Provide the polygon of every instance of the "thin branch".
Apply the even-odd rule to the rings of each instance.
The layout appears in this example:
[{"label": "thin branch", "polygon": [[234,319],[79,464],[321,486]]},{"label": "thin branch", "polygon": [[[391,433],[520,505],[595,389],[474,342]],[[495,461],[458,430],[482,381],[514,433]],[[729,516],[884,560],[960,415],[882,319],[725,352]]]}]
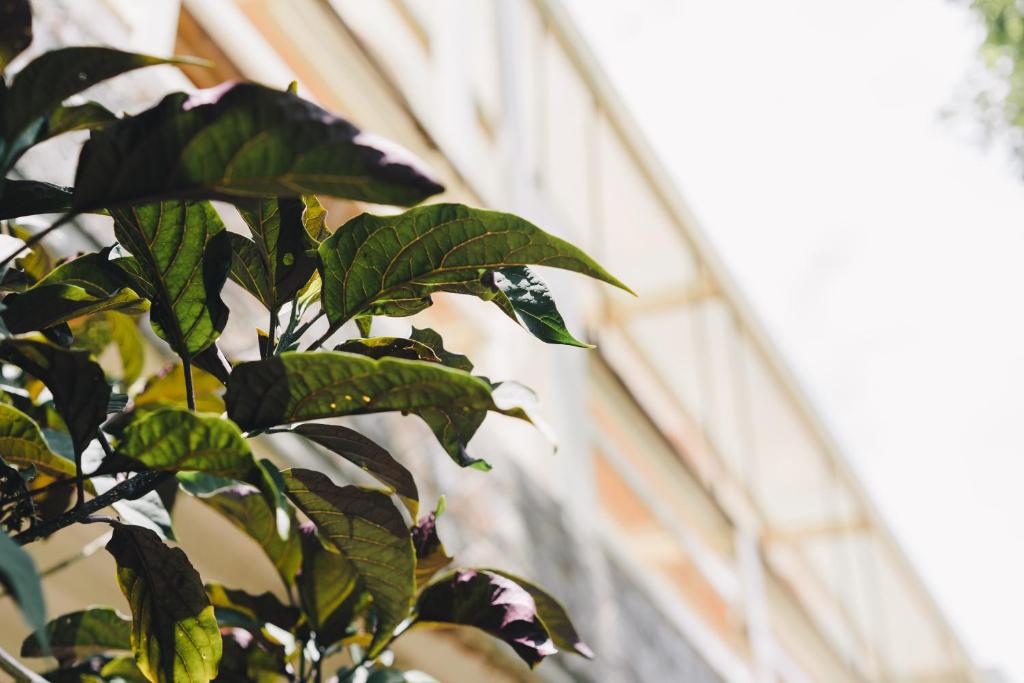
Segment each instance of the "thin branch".
[{"label": "thin branch", "polygon": [[47,683],[46,679],[27,668],[17,659],[12,655],[2,648],[0,648],[0,669],[12,676],[14,681],[18,683]]},{"label": "thin branch", "polygon": [[[82,560],[90,557],[98,551],[106,546],[112,535],[112,531],[105,533],[86,544],[81,549],[39,572],[40,579],[48,577]],[[11,594],[5,590],[0,590],[0,598],[5,598]]]},{"label": "thin branch", "polygon": [[43,230],[27,238],[24,245],[0,260],[0,270],[23,252],[29,249],[52,232],[73,220],[77,214],[73,213],[66,213],[54,223]]},{"label": "thin branch", "polygon": [[191,365],[190,359],[182,355],[182,363],[186,394],[187,406],[189,410],[194,412],[196,407]]},{"label": "thin branch", "polygon": [[136,499],[157,488],[162,483],[175,475],[170,472],[162,472],[146,471],[118,484],[102,495],[98,496],[52,520],[31,527],[13,538],[21,545],[26,545],[39,539],[48,536],[65,527],[85,520],[95,512],[123,499]]},{"label": "thin branch", "polygon": [[267,351],[267,357],[275,355],[274,351],[275,347],[275,339],[278,323],[278,309],[271,309],[269,315]]}]

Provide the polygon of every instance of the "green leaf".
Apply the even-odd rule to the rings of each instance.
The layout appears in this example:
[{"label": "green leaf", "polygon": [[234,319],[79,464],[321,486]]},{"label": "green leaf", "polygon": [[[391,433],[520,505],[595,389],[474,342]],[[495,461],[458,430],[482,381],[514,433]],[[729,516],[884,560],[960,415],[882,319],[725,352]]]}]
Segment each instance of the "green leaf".
[{"label": "green leaf", "polygon": [[229,311],[219,297],[230,266],[229,237],[216,211],[209,202],[165,202],[156,204],[112,211],[117,239],[136,258],[119,260],[135,289],[152,302],[151,319],[154,330],[180,357],[189,358],[213,344],[226,324]]},{"label": "green leaf", "polygon": [[47,648],[46,635],[42,630],[46,623],[45,604],[39,576],[32,558],[13,540],[6,533],[0,532],[0,583],[15,599],[27,624],[40,635],[42,649]]},{"label": "green leaf", "polygon": [[[130,387],[141,375],[146,357],[145,344],[135,318],[120,312],[108,311],[89,317],[82,325],[74,329],[75,341],[73,346],[87,350],[98,358],[111,343],[116,347],[120,361],[120,371],[110,373],[120,379],[123,388]],[[119,412],[119,408],[109,412]]]},{"label": "green leaf", "polygon": [[630,291],[578,248],[513,215],[476,209],[456,204],[438,204],[415,208],[395,216],[360,215],[347,223],[319,246],[320,268],[323,285],[322,302],[333,331],[355,316],[369,311],[375,302],[388,299],[414,285],[418,294],[428,295],[433,291],[444,291],[444,285],[464,283],[485,271],[512,266],[536,264],[576,271]]},{"label": "green leaf", "polygon": [[360,354],[375,359],[386,357],[392,357],[440,363],[441,361],[431,348],[425,344],[414,339],[408,339],[397,337],[373,337],[367,338],[351,339],[335,347],[336,351]]},{"label": "green leaf", "polygon": [[487,410],[495,410],[489,383],[464,372],[433,363],[392,358],[371,359],[361,355],[340,352],[286,353],[276,358],[237,364],[229,379],[225,399],[229,416],[244,429],[261,429],[289,423],[323,418],[391,411],[416,414],[426,421],[445,450],[461,465],[482,465],[467,455],[464,448],[485,417]]},{"label": "green leaf", "polygon": [[386,485],[397,494],[408,508],[413,519],[417,518],[419,503],[419,493],[412,475],[406,468],[393,458],[389,452],[372,440],[353,430],[339,425],[311,423],[297,425],[293,431],[350,461]]},{"label": "green leaf", "polygon": [[244,478],[256,466],[251,450],[235,424],[217,415],[196,413],[176,408],[165,408],[141,414],[126,426],[116,445],[116,452],[139,463],[147,469],[169,471],[194,470],[221,477]]},{"label": "green leaf", "polygon": [[31,215],[65,213],[71,209],[72,189],[40,181],[7,179],[0,187],[0,221]]},{"label": "green leaf", "polygon": [[79,658],[102,653],[108,650],[131,650],[131,620],[121,615],[114,609],[102,607],[95,607],[84,610],[69,613],[55,619],[46,624],[45,633],[50,645],[50,652],[46,651],[36,633],[24,640],[21,649],[21,657],[41,657],[50,654],[58,659]]},{"label": "green leaf", "polygon": [[349,621],[351,616],[343,607],[353,596],[359,582],[359,578],[355,565],[340,553],[328,551],[312,525],[307,525],[301,530],[302,558],[301,571],[296,580],[303,610],[313,628],[319,635],[329,623],[336,621]]},{"label": "green leaf", "polygon": [[447,351],[444,346],[443,339],[437,332],[430,328],[417,329],[413,326],[410,338],[429,347],[442,364],[467,372],[471,372],[474,366],[467,356]]},{"label": "green leaf", "polygon": [[[257,488],[249,485],[221,479],[216,481],[206,476],[179,475],[179,481],[184,489],[201,500],[227,519],[237,528],[255,540],[270,560],[286,585],[293,585],[302,559],[301,547],[296,533],[291,533],[283,541],[277,532],[275,512]],[[295,528],[293,519],[290,527]]]},{"label": "green leaf", "polygon": [[148,679],[144,675],[139,669],[135,661],[134,657],[126,655],[114,658],[104,664],[100,671],[103,680],[112,683],[148,683]]},{"label": "green leaf", "polygon": [[75,105],[62,105],[53,110],[47,119],[46,131],[44,139],[48,139],[68,132],[93,129],[101,127],[117,119],[116,115],[104,106],[94,101],[90,101]]},{"label": "green leaf", "polygon": [[221,637],[212,606],[207,597],[200,577],[181,550],[166,547],[154,532],[140,527],[116,524],[107,549],[116,560],[118,584],[129,602],[132,613],[131,645],[140,669],[153,683],[174,683],[178,681],[206,683],[216,677],[222,650]]},{"label": "green leaf", "polygon": [[[140,394],[133,399],[136,408],[144,407],[165,406],[186,408],[187,400],[185,389],[183,365],[179,363],[169,368],[161,374],[149,378]],[[220,395],[223,385],[211,374],[196,367],[192,367],[193,387],[197,410],[201,412],[220,413],[224,411],[224,402]]]},{"label": "green leaf", "polygon": [[10,464],[35,467],[38,471],[56,478],[75,477],[76,470],[73,462],[53,452],[35,422],[25,414],[9,405],[0,404],[0,453],[5,461]]},{"label": "green leaf", "polygon": [[180,63],[181,59],[164,59],[102,47],[69,47],[45,52],[27,65],[15,76],[4,99],[2,136],[9,144],[6,156],[8,166],[37,139],[36,130],[45,126],[52,111],[66,99],[96,84],[113,77],[139,68],[161,64]]},{"label": "green leaf", "polygon": [[307,470],[293,469],[283,473],[288,486],[288,495],[315,525],[322,536],[334,545],[353,566],[373,600],[377,617],[377,629],[367,654],[372,657],[379,653],[389,641],[393,631],[408,615],[413,600],[415,557],[410,535],[400,513],[387,495],[353,486],[337,487],[323,474]]},{"label": "green leaf", "polygon": [[593,348],[593,346],[577,340],[566,328],[564,320],[558,310],[546,284],[532,269],[523,266],[498,269],[494,274],[495,285],[501,290],[524,325],[535,337],[547,343],[562,344],[584,348]]},{"label": "green leaf", "polygon": [[290,631],[297,623],[301,614],[297,608],[284,605],[276,596],[269,592],[253,595],[241,590],[227,588],[219,583],[207,583],[206,592],[213,606],[218,609],[228,609],[242,614],[260,624],[270,623]]},{"label": "green leaf", "polygon": [[293,298],[306,285],[316,268],[315,250],[317,246],[307,231],[304,220],[307,205],[299,198],[278,198],[240,204],[238,209],[251,230],[252,240],[237,234],[231,234],[232,258],[230,277],[254,296],[270,311],[275,311]]},{"label": "green leaf", "polygon": [[32,41],[32,21],[31,8],[29,0],[0,0],[0,73],[4,70],[9,62],[28,47]]},{"label": "green leaf", "polygon": [[108,249],[103,252],[84,255],[62,264],[24,292],[9,294],[4,300],[3,319],[11,333],[17,334],[49,328],[77,317],[109,310],[120,310],[130,313],[144,313],[150,305],[130,288],[121,270],[107,258]]},{"label": "green leaf", "polygon": [[67,426],[76,453],[81,453],[93,439],[100,424],[105,420],[107,407],[111,391],[100,366],[91,360],[87,352],[68,350],[43,342],[27,339],[8,339],[0,342],[0,359],[17,366],[40,381],[50,390],[57,410]]},{"label": "green leaf", "polygon": [[501,570],[489,569],[491,573],[503,576],[528,592],[534,600],[537,613],[551,637],[555,645],[560,649],[573,652],[589,659],[593,659],[594,654],[587,644],[582,641],[564,608],[558,601],[545,591],[537,586],[521,578]]},{"label": "green leaf", "polygon": [[534,599],[525,589],[506,577],[484,570],[458,570],[429,585],[419,597],[416,608],[418,622],[456,624],[476,627],[508,643],[523,660],[532,668],[545,657],[557,651],[537,611]]},{"label": "green leaf", "polygon": [[150,202],[166,199],[226,199],[273,196],[290,197],[314,193],[385,204],[412,205],[444,189],[424,172],[419,161],[397,146],[360,131],[356,127],[292,93],[249,83],[234,83],[189,95],[184,93],[170,94],[151,110],[121,120],[95,133],[83,147],[76,175],[74,205],[76,210]]}]

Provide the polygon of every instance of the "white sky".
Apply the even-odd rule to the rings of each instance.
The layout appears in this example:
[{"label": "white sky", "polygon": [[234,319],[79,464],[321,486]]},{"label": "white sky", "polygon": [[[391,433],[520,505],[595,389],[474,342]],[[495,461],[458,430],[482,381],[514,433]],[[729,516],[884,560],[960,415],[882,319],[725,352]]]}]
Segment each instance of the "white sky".
[{"label": "white sky", "polygon": [[960,3],[947,0],[629,0],[568,0],[625,99],[702,221],[703,226],[832,427],[896,533],[980,665],[999,667],[1017,683],[1024,681],[1024,453],[1024,184],[1002,154],[989,151],[940,116],[963,90],[982,33]]}]

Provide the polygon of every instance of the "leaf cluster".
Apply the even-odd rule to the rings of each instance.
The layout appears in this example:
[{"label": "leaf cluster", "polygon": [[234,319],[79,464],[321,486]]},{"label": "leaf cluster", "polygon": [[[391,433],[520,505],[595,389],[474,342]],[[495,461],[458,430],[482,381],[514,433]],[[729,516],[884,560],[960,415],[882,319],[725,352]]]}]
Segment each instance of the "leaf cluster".
[{"label": "leaf cluster", "polygon": [[[42,54],[15,74],[0,77],[0,215],[5,233],[19,246],[3,260],[0,344],[0,524],[0,578],[33,629],[20,654],[57,659],[49,681],[319,681],[327,658],[345,652],[348,663],[328,676],[379,683],[430,678],[392,668],[387,648],[409,628],[438,623],[474,627],[505,641],[531,667],[559,649],[592,656],[557,600],[527,581],[494,569],[453,567],[436,529],[441,507],[421,516],[419,488],[399,456],[334,418],[388,412],[412,415],[426,423],[442,450],[458,465],[489,469],[487,461],[469,455],[469,443],[489,412],[530,421],[531,408],[506,397],[530,393],[474,374],[470,359],[446,349],[440,333],[415,327],[408,337],[371,337],[372,318],[411,316],[429,307],[437,293],[466,295],[489,301],[543,342],[586,347],[570,333],[535,265],[560,268],[626,288],[583,251],[517,216],[452,204],[418,205],[444,188],[412,155],[289,91],[241,82],[191,94],[175,93],[137,115],[118,116],[96,103],[69,106],[65,100],[94,84],[134,69],[176,61],[102,48],[67,48]],[[95,606],[47,621],[38,574],[22,546],[77,523],[102,523],[113,530],[107,546],[131,614]],[[203,579],[174,541],[173,509],[177,496],[192,496],[253,540],[278,572],[281,588],[258,596]],[[375,488],[338,484],[321,471],[278,467],[255,456],[250,441],[286,433],[362,470],[378,482]],[[70,130],[88,130],[71,188],[6,177],[25,150]],[[268,329],[252,331],[261,359],[232,363],[216,347],[231,312],[221,296],[230,279],[267,312]],[[85,211],[110,215],[117,243],[60,261],[40,240]],[[0,69],[31,43],[31,12],[26,0],[0,0]],[[332,230],[317,195],[412,208],[384,215],[364,213]],[[230,233],[212,199],[235,206],[250,235]],[[17,220],[34,214],[60,214],[50,228],[33,234]],[[154,354],[177,359],[165,372],[146,374]]]}]

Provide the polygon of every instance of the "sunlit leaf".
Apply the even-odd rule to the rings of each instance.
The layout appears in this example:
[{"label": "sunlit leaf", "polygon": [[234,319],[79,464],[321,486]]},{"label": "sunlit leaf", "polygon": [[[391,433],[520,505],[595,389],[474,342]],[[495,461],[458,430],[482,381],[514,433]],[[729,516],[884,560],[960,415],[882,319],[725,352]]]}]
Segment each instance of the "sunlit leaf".
[{"label": "sunlit leaf", "polygon": [[113,609],[102,607],[94,607],[85,610],[69,613],[55,619],[46,624],[45,633],[49,641],[50,649],[49,654],[43,647],[38,636],[34,634],[25,639],[21,648],[21,657],[41,657],[50,654],[60,659],[81,657],[102,653],[108,650],[130,650],[131,621]]},{"label": "sunlit leaf", "polygon": [[256,467],[251,450],[235,424],[217,415],[196,413],[176,408],[164,408],[141,414],[126,426],[116,444],[116,453],[131,459],[147,469],[170,471],[195,470],[222,477],[243,478]]},{"label": "sunlit leaf", "polygon": [[131,645],[140,669],[154,683],[175,683],[179,681],[206,683],[216,677],[222,650],[221,637],[212,606],[207,597],[200,577],[181,550],[165,546],[153,531],[139,527],[117,524],[107,548],[117,562],[117,581],[129,603],[132,613]]},{"label": "sunlit leaf", "polygon": [[337,548],[344,557],[350,561],[373,600],[377,617],[377,628],[368,654],[373,657],[387,644],[394,629],[407,617],[413,599],[415,557],[409,532],[400,513],[387,495],[353,486],[337,487],[323,474],[307,470],[293,469],[283,472],[288,486],[288,495],[316,526],[320,534]]},{"label": "sunlit leaf", "polygon": [[332,620],[348,621],[351,615],[343,610],[343,604],[352,597],[357,588],[359,577],[356,568],[345,555],[325,549],[322,541],[313,527],[309,526],[301,531],[302,555],[302,568],[297,580],[298,591],[303,609],[312,627],[320,634]]},{"label": "sunlit leaf", "polygon": [[24,292],[9,294],[4,300],[3,318],[9,330],[16,334],[45,329],[78,317],[109,310],[119,310],[129,313],[144,313],[150,305],[130,288],[122,271],[107,258],[107,249],[103,252],[84,255],[62,264]]},{"label": "sunlit leaf", "polygon": [[[171,367],[165,372],[150,378],[141,392],[134,399],[134,406],[152,408],[158,406],[180,407],[184,409],[187,405],[183,368],[180,363]],[[203,370],[193,366],[192,370],[194,395],[196,403],[196,409],[201,412],[220,413],[224,411],[224,402],[220,395],[224,387],[215,377]]]},{"label": "sunlit leaf", "polygon": [[419,494],[413,476],[406,468],[393,458],[389,452],[372,440],[353,430],[339,425],[314,423],[298,424],[293,431],[329,450],[353,463],[395,491],[409,509],[414,520],[418,516]]},{"label": "sunlit leaf", "polygon": [[190,95],[181,92],[166,96],[157,106],[96,131],[83,148],[76,176],[74,205],[77,210],[152,202],[164,199],[225,199],[272,196],[291,197],[315,193],[385,204],[412,205],[444,189],[424,172],[419,161],[399,147],[360,131],[346,121],[289,92],[249,83],[231,83]]},{"label": "sunlit leaf", "polygon": [[507,642],[529,666],[533,667],[545,657],[557,651],[537,611],[534,599],[525,589],[506,577],[484,570],[460,570],[449,574],[427,587],[419,597],[416,607],[418,621],[473,626]]},{"label": "sunlit leaf", "polygon": [[502,291],[523,324],[535,337],[547,343],[562,344],[584,348],[592,348],[592,346],[576,339],[567,329],[564,321],[544,280],[531,269],[523,266],[498,269],[494,274],[495,285]]},{"label": "sunlit leaf", "polygon": [[319,246],[320,269],[323,280],[322,302],[333,330],[354,316],[366,312],[377,300],[386,299],[415,285],[418,295],[444,290],[444,285],[461,283],[486,271],[504,267],[535,264],[575,271],[628,290],[625,286],[579,249],[516,216],[453,204],[437,204],[415,208],[395,216],[360,215],[347,223]]},{"label": "sunlit leaf", "polygon": [[471,372],[474,366],[467,356],[451,352],[445,349],[443,339],[437,332],[430,328],[419,329],[413,326],[410,338],[429,347],[442,364],[467,372]]},{"label": "sunlit leaf", "polygon": [[493,569],[488,571],[505,577],[526,591],[533,597],[537,612],[554,643],[560,649],[573,652],[589,659],[594,658],[594,653],[587,644],[582,641],[563,606],[548,593],[539,587],[521,578],[504,571]]},{"label": "sunlit leaf", "polygon": [[9,405],[0,404],[0,454],[7,463],[34,467],[40,472],[55,478],[73,477],[76,472],[73,462],[53,452],[34,421],[22,412]]},{"label": "sunlit leaf", "polygon": [[363,355],[375,359],[386,357],[404,358],[410,360],[420,360],[432,362],[441,362],[437,356],[430,347],[414,339],[409,339],[398,337],[369,337],[349,340],[335,347],[335,350]]},{"label": "sunlit leaf", "polygon": [[[104,367],[115,377],[119,377],[124,388],[130,387],[142,374],[146,353],[144,341],[135,318],[117,311],[108,311],[89,317],[74,329],[75,340],[74,346],[88,351],[98,358],[111,343],[117,350],[120,363],[119,370]],[[108,412],[118,412],[124,408],[120,407],[108,406]],[[202,409],[211,412],[207,408]]]},{"label": "sunlit leaf", "polygon": [[487,410],[497,409],[491,398],[491,386],[486,381],[436,363],[392,358],[372,359],[361,355],[339,352],[283,353],[278,358],[237,364],[229,380],[225,397],[229,416],[244,429],[261,429],[289,423],[338,416],[394,411],[416,414],[426,421],[445,450],[461,465],[480,465],[464,451],[466,445],[484,419]]},{"label": "sunlit leaf", "polygon": [[112,211],[117,239],[135,258],[121,258],[116,262],[124,269],[134,289],[152,302],[151,319],[155,332],[180,356],[189,358],[211,345],[216,340],[227,321],[228,310],[219,297],[230,266],[229,236],[213,206],[207,202],[165,202]]}]

